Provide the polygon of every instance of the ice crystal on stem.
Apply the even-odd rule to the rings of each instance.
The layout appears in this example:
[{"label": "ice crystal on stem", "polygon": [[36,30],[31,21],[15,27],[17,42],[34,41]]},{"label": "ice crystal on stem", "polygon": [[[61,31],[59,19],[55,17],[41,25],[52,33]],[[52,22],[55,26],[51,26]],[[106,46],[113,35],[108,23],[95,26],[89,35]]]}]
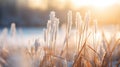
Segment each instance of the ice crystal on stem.
[{"label": "ice crystal on stem", "polygon": [[11,36],[14,37],[16,36],[16,27],[15,23],[12,23],[11,26]]}]

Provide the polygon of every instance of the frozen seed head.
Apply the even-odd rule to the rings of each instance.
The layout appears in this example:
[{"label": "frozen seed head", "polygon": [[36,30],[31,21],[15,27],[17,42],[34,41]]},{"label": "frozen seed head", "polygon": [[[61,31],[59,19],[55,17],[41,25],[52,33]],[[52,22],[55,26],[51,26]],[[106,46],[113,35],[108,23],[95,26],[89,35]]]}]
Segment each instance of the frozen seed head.
[{"label": "frozen seed head", "polygon": [[90,19],[90,11],[88,11],[87,13],[86,11],[85,18],[85,22],[88,23]]},{"label": "frozen seed head", "polygon": [[82,21],[81,16],[79,12],[77,12],[76,15],[76,26],[77,26],[82,23]]},{"label": "frozen seed head", "polygon": [[55,12],[53,11],[51,11],[50,14],[50,20],[54,20],[55,16]]},{"label": "frozen seed head", "polygon": [[16,27],[15,23],[12,23],[11,26],[11,35],[14,36],[16,35]]},{"label": "frozen seed head", "polygon": [[68,11],[68,23],[72,24],[72,11]]},{"label": "frozen seed head", "polygon": [[72,11],[68,11],[68,15],[67,13],[68,17],[67,29],[69,33],[70,32],[72,25]]},{"label": "frozen seed head", "polygon": [[15,23],[12,23],[11,26],[12,29],[15,29],[16,26]]}]

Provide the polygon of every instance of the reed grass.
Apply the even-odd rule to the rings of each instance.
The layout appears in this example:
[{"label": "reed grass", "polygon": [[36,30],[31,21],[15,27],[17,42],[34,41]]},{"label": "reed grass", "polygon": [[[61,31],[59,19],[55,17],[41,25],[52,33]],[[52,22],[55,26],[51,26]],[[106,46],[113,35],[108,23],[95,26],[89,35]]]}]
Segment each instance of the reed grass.
[{"label": "reed grass", "polygon": [[[4,43],[9,41],[7,41],[8,29],[6,28],[5,28],[0,36],[0,65],[2,67],[11,67],[8,65],[11,65],[9,60],[8,59],[10,58],[18,52],[21,56],[22,58],[25,57],[24,62],[20,64],[22,65],[22,67],[116,67],[114,66],[119,67],[120,65],[120,38],[115,38],[117,37],[117,33],[116,32],[120,32],[119,30],[113,33],[112,32],[110,40],[107,40],[106,35],[105,36],[106,30],[105,32],[104,27],[101,32],[99,28],[97,20],[94,20],[93,23],[93,29],[90,25],[91,22],[89,21],[91,20],[90,16],[90,12],[87,12],[83,20],[79,12],[76,13],[75,28],[74,30],[73,28],[73,24],[72,11],[68,11],[67,16],[67,21],[65,29],[66,29],[65,34],[65,38],[62,38],[65,40],[61,43],[63,44],[58,45],[57,41],[61,41],[59,40],[57,40],[59,36],[63,37],[62,35],[58,35],[59,27],[59,19],[55,16],[55,12],[53,11],[51,11],[49,16],[50,18],[47,23],[47,25],[45,29],[44,28],[43,36],[44,46],[40,46],[43,44],[39,41],[39,38],[36,38],[34,41],[33,47],[32,45],[31,47],[29,42],[29,47],[14,47],[16,46],[10,47],[9,45],[3,46],[1,46],[1,45],[8,44],[10,43]],[[17,36],[16,31],[17,33],[15,23],[12,23],[11,26],[11,38],[12,38]],[[101,40],[97,39],[97,35],[98,31],[100,31],[99,35],[100,33]],[[75,34],[75,43],[73,43],[73,38]],[[73,29],[74,31],[75,29],[74,35],[71,34]],[[24,66],[21,64],[23,64],[26,63],[26,65]],[[72,46],[74,48],[69,48]],[[13,65],[12,67],[17,67]],[[59,49],[57,48],[61,48],[61,50]],[[19,62],[17,63],[20,63],[20,59]],[[71,38],[72,42],[70,40]],[[11,59],[14,60],[14,59],[15,58]],[[116,62],[116,64],[113,63]],[[6,41],[4,41],[5,39]],[[97,41],[98,40],[100,41]],[[16,59],[16,56],[15,57]]]}]

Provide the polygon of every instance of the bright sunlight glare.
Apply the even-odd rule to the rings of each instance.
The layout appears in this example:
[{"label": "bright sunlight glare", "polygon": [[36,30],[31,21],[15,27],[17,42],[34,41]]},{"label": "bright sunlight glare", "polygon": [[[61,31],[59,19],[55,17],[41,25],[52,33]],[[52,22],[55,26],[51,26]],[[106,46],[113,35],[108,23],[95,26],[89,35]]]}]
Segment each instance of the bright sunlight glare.
[{"label": "bright sunlight glare", "polygon": [[120,3],[120,1],[118,0],[52,0],[52,2],[48,0],[28,0],[29,6],[32,8],[36,8],[47,9],[48,5],[52,6],[53,7],[62,9],[65,8],[66,4],[69,8],[70,6],[72,9],[76,9],[81,7],[86,6],[97,8],[99,9],[100,8],[104,8],[108,7],[117,3]]},{"label": "bright sunlight glare", "polygon": [[104,8],[112,5],[118,2],[118,0],[71,0],[71,6],[72,4],[74,8],[78,8],[82,6],[90,6],[100,8]]},{"label": "bright sunlight glare", "polygon": [[34,7],[39,7],[40,3],[41,5],[41,0],[29,0],[29,3]]},{"label": "bright sunlight glare", "polygon": [[29,1],[29,6],[32,8],[37,8],[46,9],[47,5],[47,0],[29,0],[28,3]]}]

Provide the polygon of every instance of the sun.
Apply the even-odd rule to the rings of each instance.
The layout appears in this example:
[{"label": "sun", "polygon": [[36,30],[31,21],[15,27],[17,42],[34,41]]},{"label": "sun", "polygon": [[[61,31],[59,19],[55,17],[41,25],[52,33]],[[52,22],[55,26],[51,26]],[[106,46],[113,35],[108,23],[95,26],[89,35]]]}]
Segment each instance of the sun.
[{"label": "sun", "polygon": [[71,0],[71,4],[74,8],[78,8],[82,6],[90,6],[100,8],[104,8],[112,5],[116,3],[118,1],[116,0]]}]

